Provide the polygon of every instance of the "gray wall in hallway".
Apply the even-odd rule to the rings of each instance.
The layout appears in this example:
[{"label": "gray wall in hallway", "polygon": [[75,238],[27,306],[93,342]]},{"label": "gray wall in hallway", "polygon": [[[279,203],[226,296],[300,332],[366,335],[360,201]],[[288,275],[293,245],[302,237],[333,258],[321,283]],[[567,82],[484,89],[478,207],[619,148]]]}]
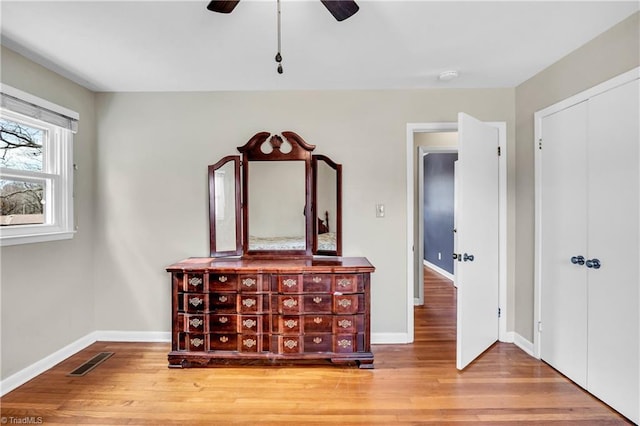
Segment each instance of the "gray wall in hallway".
[{"label": "gray wall in hallway", "polygon": [[[453,273],[453,261],[452,256],[454,248],[454,240],[452,230],[454,226],[454,163],[458,157],[458,153],[431,153],[423,157],[424,166],[424,259],[450,273]],[[440,252],[441,258],[437,259]]]}]

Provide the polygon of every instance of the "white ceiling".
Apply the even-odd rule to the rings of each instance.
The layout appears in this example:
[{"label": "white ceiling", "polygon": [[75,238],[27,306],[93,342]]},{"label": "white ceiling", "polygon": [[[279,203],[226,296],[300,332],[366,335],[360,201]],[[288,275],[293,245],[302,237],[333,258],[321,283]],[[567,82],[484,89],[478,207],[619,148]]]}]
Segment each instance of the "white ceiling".
[{"label": "white ceiling", "polygon": [[[2,0],[1,4],[2,44],[95,91],[200,91],[223,90],[354,89],[402,89],[442,87],[479,88],[516,86],[638,10],[639,1],[612,2],[540,1],[459,2],[451,1],[358,1],[360,12],[343,22],[337,22],[318,0],[282,0],[282,50],[284,74],[277,74],[274,58],[277,48],[275,0],[242,0],[230,16],[206,11],[207,1],[20,1]],[[450,69],[459,70],[459,79],[446,83],[438,81],[437,74]]]}]

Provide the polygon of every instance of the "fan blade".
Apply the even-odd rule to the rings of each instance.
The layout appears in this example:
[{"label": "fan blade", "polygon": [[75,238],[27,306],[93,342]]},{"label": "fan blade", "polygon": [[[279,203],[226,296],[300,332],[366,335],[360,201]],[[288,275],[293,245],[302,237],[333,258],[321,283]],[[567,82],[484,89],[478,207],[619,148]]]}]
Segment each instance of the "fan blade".
[{"label": "fan blade", "polygon": [[213,0],[208,4],[207,9],[214,12],[223,13],[227,14],[232,12],[239,2],[239,0]]},{"label": "fan blade", "polygon": [[350,0],[320,0],[324,5],[335,18],[336,20],[341,21],[345,20],[353,15],[359,10],[359,6],[354,1]]}]

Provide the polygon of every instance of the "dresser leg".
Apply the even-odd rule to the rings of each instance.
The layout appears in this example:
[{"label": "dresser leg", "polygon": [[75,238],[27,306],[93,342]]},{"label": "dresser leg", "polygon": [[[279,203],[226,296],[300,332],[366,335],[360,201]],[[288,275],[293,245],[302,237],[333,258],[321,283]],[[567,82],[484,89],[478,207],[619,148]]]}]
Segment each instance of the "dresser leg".
[{"label": "dresser leg", "polygon": [[373,359],[369,360],[362,360],[358,361],[358,367],[361,369],[374,369]]}]

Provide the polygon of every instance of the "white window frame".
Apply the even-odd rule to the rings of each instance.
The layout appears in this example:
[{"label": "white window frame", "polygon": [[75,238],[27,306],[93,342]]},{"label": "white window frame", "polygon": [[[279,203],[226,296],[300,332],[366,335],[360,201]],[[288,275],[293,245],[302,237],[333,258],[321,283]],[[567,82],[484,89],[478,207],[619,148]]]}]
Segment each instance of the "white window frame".
[{"label": "white window frame", "polygon": [[[6,246],[60,240],[72,239],[75,233],[74,218],[73,185],[73,130],[62,127],[15,112],[5,108],[0,108],[0,112],[4,118],[40,128],[46,129],[49,138],[43,147],[44,158],[42,171],[19,170],[0,167],[0,176],[4,179],[23,181],[42,182],[45,186],[45,193],[44,224],[33,224],[9,225],[0,227],[0,246]],[[2,84],[2,92],[27,103],[77,120],[80,116],[76,113],[42,99]]]}]

